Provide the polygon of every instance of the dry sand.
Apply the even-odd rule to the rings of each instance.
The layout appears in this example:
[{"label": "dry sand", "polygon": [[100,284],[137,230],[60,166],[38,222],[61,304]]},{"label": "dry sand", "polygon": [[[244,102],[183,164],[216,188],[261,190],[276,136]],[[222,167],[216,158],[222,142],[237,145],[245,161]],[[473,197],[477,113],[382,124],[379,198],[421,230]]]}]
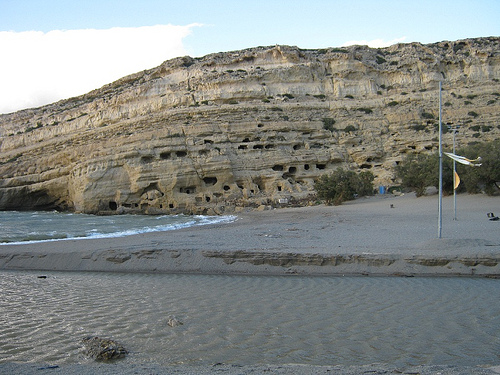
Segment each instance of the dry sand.
[{"label": "dry sand", "polygon": [[438,200],[436,195],[417,198],[411,193],[403,196],[381,195],[345,203],[340,206],[319,206],[299,208],[285,208],[258,212],[254,211],[239,213],[236,221],[232,223],[189,228],[173,231],[150,233],[118,238],[57,241],[19,245],[0,245],[0,269],[141,272],[252,274],[362,275],[393,275],[412,276],[427,275],[500,276],[500,221],[490,221],[487,216],[490,211],[500,215],[500,198],[481,195],[457,195],[457,220],[454,220],[453,197],[443,197],[442,238],[438,238]]},{"label": "dry sand", "polygon": [[[500,276],[500,221],[488,221],[487,212],[500,213],[500,198],[480,195],[459,195],[457,201],[457,221],[453,220],[453,197],[443,198],[442,238],[438,239],[438,196],[416,198],[411,194],[398,197],[389,195],[364,198],[338,206],[320,206],[240,213],[237,220],[230,224],[214,225],[110,239],[72,240],[20,245],[0,245],[0,269],[141,272],[169,272],[241,274],[372,275],[391,275],[412,276],[427,275]],[[249,366],[217,365],[206,367],[177,366],[163,367],[150,364],[124,364],[67,365],[51,368],[45,364],[0,364],[0,374],[262,374],[332,374],[349,375],[370,373],[375,374],[500,374],[500,366],[485,368],[478,367],[420,366],[408,369],[399,369],[390,365],[378,364],[363,366],[312,366],[294,365],[272,366]]]}]

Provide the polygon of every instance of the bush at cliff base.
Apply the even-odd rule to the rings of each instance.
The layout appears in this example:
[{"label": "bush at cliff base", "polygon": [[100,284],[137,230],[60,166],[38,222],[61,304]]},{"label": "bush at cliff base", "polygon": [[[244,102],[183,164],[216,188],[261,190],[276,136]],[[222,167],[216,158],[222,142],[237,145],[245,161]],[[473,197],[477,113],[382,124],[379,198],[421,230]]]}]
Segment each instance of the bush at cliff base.
[{"label": "bush at cliff base", "polygon": [[[481,166],[477,167],[472,167],[456,163],[456,170],[461,182],[457,189],[458,192],[477,193],[484,192],[489,195],[493,195],[500,194],[500,139],[496,141],[470,144],[466,147],[460,148],[456,150],[456,154],[471,159],[475,159],[481,156]],[[410,189],[415,191],[418,197],[424,194],[426,187],[431,186],[438,188],[439,182],[439,156],[437,152],[432,154],[407,155],[403,160],[396,168],[396,172],[397,178],[401,180],[401,185],[405,188]],[[450,195],[453,191],[453,161],[449,158],[443,155],[443,192]]]},{"label": "bush at cliff base", "polygon": [[319,199],[324,201],[328,204],[338,205],[345,201],[352,200],[357,196],[373,195],[374,186],[373,185],[374,175],[370,172],[364,172],[358,173],[340,168],[331,173],[323,175],[315,182],[315,189]]}]

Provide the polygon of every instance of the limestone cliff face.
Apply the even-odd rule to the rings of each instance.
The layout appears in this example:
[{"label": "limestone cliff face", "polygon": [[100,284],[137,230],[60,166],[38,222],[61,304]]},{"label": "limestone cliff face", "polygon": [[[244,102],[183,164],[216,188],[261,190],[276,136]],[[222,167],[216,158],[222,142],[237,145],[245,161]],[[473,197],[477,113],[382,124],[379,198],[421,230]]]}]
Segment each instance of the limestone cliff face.
[{"label": "limestone cliff face", "polygon": [[[395,185],[394,167],[407,153],[434,152],[438,146],[438,81],[443,81],[443,125],[461,125],[456,143],[460,146],[473,142],[497,139],[500,134],[500,37],[491,37],[423,45],[416,43],[395,45],[381,50],[358,46],[337,49],[307,50],[285,46],[259,47],[240,51],[215,54],[196,59],[185,57],[167,61],[158,67],[129,76],[87,94],[42,107],[0,116],[0,209],[66,209],[89,213],[120,212],[159,213],[228,213],[243,207],[305,202],[314,195],[313,184],[318,177],[339,167],[372,171],[376,177],[375,184]],[[444,145],[450,147],[452,137],[449,133],[443,136]]]}]

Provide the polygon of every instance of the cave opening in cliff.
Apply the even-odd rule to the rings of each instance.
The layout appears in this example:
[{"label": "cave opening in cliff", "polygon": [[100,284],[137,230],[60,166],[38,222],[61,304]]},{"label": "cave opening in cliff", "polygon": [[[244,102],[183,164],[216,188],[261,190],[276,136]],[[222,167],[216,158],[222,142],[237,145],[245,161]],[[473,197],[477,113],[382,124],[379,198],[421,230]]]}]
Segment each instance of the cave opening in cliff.
[{"label": "cave opening in cliff", "polygon": [[271,168],[275,171],[283,171],[283,166],[281,165],[275,165]]},{"label": "cave opening in cliff", "polygon": [[181,187],[180,190],[181,193],[189,194],[193,194],[196,193],[196,187],[194,186],[189,186],[187,187]]},{"label": "cave opening in cliff", "polygon": [[218,180],[217,181],[217,177],[207,177],[203,178],[203,180],[206,185],[212,186],[216,184]]},{"label": "cave opening in cliff", "polygon": [[117,203],[114,201],[110,201],[109,204],[109,208],[114,211],[116,211],[118,207]]},{"label": "cave opening in cliff", "polygon": [[140,161],[142,164],[146,164],[151,163],[154,159],[155,158],[151,155],[145,155],[141,157]]}]

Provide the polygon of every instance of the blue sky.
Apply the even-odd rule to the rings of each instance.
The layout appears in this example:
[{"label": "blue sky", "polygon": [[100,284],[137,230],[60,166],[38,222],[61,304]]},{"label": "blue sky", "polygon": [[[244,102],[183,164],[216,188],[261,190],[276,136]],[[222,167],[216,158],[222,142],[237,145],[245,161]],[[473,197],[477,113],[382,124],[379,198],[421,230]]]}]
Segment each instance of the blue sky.
[{"label": "blue sky", "polygon": [[336,47],[349,44],[367,44],[377,48],[399,42],[417,42],[426,43],[475,37],[500,36],[500,0],[494,0],[330,0],[287,0],[244,1],[234,0],[162,0],[70,0],[0,0],[0,83],[0,113],[36,106],[84,93],[128,74],[153,67],[170,58],[182,55],[201,56],[211,53],[266,45],[285,44],[306,48]]}]

